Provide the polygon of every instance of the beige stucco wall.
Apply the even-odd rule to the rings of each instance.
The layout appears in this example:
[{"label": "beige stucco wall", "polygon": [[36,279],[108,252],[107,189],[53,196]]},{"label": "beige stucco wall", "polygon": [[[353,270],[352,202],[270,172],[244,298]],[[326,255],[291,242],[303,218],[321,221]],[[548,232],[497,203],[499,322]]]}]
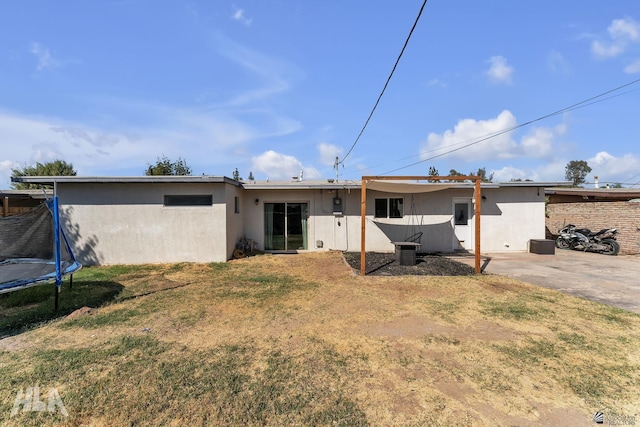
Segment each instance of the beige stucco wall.
[{"label": "beige stucco wall", "polygon": [[482,192],[487,197],[482,206],[481,227],[481,249],[483,253],[490,252],[528,251],[529,239],[545,239],[545,202],[544,189],[535,187],[517,187],[513,188],[503,187],[499,189],[487,189]]},{"label": "beige stucco wall", "polygon": [[[262,190],[245,189],[226,183],[59,183],[58,190],[63,216],[63,224],[79,260],[85,264],[119,264],[193,262],[222,262],[231,258],[236,245],[242,236],[255,241],[257,249],[264,249],[264,202],[300,202],[309,204],[308,237],[308,250],[361,251],[361,190],[298,189]],[[436,192],[416,194],[412,195],[367,191],[366,246],[367,251],[393,252],[394,247],[391,241],[401,241],[411,234],[422,230],[422,251],[450,252],[455,248],[452,218],[452,198],[473,199],[473,189],[450,189]],[[481,252],[526,251],[529,239],[543,239],[545,235],[544,190],[533,187],[483,189],[481,236]],[[165,194],[213,194],[213,205],[200,207],[164,207],[163,200]],[[374,204],[375,198],[404,197],[404,218],[374,219]],[[333,215],[333,199],[337,195],[342,199],[343,215]],[[474,224],[473,216],[470,220],[470,240],[467,247],[473,248]],[[235,212],[235,197],[239,200],[239,213]]]},{"label": "beige stucco wall", "polygon": [[[62,221],[77,258],[84,264],[124,264],[190,262],[225,262],[231,255],[233,248],[229,246],[227,227],[228,206],[227,193],[233,186],[221,183],[184,184],[170,183],[143,184],[127,183],[90,184],[84,183],[58,183],[58,194],[63,214]],[[213,206],[181,207],[164,205],[164,194],[179,195],[213,194]]]},{"label": "beige stucco wall", "polygon": [[[411,195],[371,191],[367,191],[366,247],[368,251],[392,252],[395,248],[391,241],[401,241],[415,232],[422,231],[422,251],[451,252],[455,247],[452,219],[453,197],[472,200],[473,189],[456,189],[413,195],[413,203],[415,215],[411,215]],[[245,190],[243,204],[244,231],[247,238],[253,239],[260,250],[264,248],[264,202],[308,202],[310,215],[308,226],[309,250],[327,250],[360,251],[361,241],[361,190],[302,190]],[[483,253],[490,252],[527,251],[529,239],[545,239],[544,194],[543,189],[524,187],[502,189],[485,189],[481,220],[481,249]],[[374,218],[374,198],[388,198],[403,197],[405,217],[382,219]],[[342,199],[344,215],[337,216],[333,214],[333,199],[337,193]],[[470,240],[467,247],[474,247],[475,225],[472,217],[470,221]],[[323,247],[317,246],[320,240]]]}]

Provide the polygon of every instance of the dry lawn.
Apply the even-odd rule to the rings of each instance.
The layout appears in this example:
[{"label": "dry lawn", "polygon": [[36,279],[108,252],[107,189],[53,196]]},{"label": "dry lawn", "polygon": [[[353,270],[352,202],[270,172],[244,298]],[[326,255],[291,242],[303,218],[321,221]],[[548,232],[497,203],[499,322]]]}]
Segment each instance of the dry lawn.
[{"label": "dry lawn", "polygon": [[[63,318],[23,333],[0,340],[0,425],[7,425],[389,425],[412,426],[435,425],[590,425],[595,411],[632,417],[640,412],[640,316],[628,312],[493,275],[457,277],[406,276],[400,277],[359,277],[337,252],[298,255],[260,256],[220,264],[131,267],[117,272],[112,268],[90,268],[77,275],[74,282],[104,277],[125,287],[118,299],[109,305]],[[43,390],[56,387],[70,416],[45,412],[22,412],[9,417],[17,391],[38,384]]]}]

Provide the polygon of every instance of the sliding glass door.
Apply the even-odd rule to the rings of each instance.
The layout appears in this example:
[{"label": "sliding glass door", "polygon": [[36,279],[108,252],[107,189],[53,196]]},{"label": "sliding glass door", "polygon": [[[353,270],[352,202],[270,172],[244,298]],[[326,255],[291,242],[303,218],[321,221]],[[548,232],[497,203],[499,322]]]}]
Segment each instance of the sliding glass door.
[{"label": "sliding glass door", "polygon": [[287,251],[304,250],[308,249],[307,228],[308,207],[307,203],[264,203],[265,241],[265,250],[280,251]]}]

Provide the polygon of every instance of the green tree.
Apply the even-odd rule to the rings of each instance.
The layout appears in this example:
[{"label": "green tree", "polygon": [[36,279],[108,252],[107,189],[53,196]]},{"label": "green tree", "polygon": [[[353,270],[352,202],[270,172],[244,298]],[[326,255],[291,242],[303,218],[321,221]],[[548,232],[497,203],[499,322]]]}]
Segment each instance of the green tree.
[{"label": "green tree", "polygon": [[157,157],[156,163],[152,165],[150,163],[144,175],[151,176],[171,175],[182,176],[187,176],[192,174],[192,170],[187,164],[185,160],[181,158],[174,162],[165,156]]},{"label": "green tree", "polygon": [[248,178],[249,181],[254,181],[255,179],[253,173],[250,171]]},{"label": "green tree", "polygon": [[588,173],[589,173],[593,170],[589,167],[587,162],[583,160],[573,160],[568,162],[565,168],[565,179],[572,182],[574,187],[578,186],[586,181],[585,180]]},{"label": "green tree", "polygon": [[[428,176],[439,176],[439,172],[434,166],[430,166],[429,169]],[[432,182],[440,182],[440,180],[432,180]]]},{"label": "green tree", "polygon": [[233,173],[233,179],[237,181],[241,181],[242,179],[242,178],[239,173],[238,169],[237,167]]},{"label": "green tree", "polygon": [[[73,168],[72,164],[61,160],[56,160],[44,163],[37,162],[36,165],[20,167],[12,169],[12,176],[16,177],[27,176],[74,176],[78,173]],[[38,188],[43,186],[39,184],[19,183],[12,183],[11,187],[18,190],[34,188]]]},{"label": "green tree", "polygon": [[493,173],[491,173],[487,178],[486,169],[486,168],[482,167],[484,168],[480,168],[474,173],[472,172],[468,175],[472,175],[478,176],[480,177],[482,182],[492,182],[493,178]]},{"label": "green tree", "polygon": [[623,188],[622,184],[618,182],[617,182],[613,184],[612,183],[611,188]]},{"label": "green tree", "polygon": [[[459,172],[458,171],[454,169],[450,169],[449,174],[449,176],[464,176],[464,174]],[[453,182],[458,182],[456,181],[450,181]]]}]

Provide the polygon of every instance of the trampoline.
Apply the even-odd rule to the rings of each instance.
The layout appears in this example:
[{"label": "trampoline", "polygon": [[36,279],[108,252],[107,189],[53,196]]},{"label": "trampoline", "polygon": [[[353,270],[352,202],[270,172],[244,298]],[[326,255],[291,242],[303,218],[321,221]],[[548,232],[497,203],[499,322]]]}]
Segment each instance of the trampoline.
[{"label": "trampoline", "polygon": [[0,219],[0,294],[14,291],[37,285],[55,281],[57,288],[61,286],[63,277],[79,270],[82,266],[77,262],[67,239],[60,225],[57,198],[55,196],[23,214],[16,215]]}]

